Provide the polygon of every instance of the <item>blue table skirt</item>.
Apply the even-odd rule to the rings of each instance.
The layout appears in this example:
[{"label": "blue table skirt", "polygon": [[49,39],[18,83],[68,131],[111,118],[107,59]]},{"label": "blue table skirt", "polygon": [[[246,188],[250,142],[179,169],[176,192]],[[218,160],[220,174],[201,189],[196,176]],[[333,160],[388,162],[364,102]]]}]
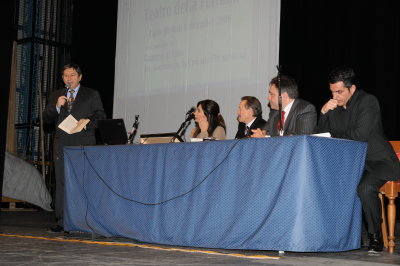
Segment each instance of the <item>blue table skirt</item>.
[{"label": "blue table skirt", "polygon": [[65,147],[65,230],[90,232],[106,236],[119,236],[152,243],[199,247],[231,249],[273,250],[305,252],[319,252],[342,251],[360,248],[361,230],[361,206],[356,189],[363,171],[367,143],[310,136],[291,136],[260,139],[250,139],[187,143],[76,147]]}]

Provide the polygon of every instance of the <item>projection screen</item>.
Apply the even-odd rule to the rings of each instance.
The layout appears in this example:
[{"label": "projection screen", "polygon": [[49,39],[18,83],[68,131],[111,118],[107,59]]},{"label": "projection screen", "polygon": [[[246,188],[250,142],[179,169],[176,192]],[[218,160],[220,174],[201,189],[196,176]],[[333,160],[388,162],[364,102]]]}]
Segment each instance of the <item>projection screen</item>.
[{"label": "projection screen", "polygon": [[[237,109],[241,97],[248,95],[258,97],[263,105],[263,117],[267,119],[269,111],[267,105],[268,83],[277,73],[276,67],[278,63],[279,41],[280,0],[119,0],[117,35],[113,118],[123,118],[129,132],[136,115],[139,115],[139,127],[135,142],[140,134],[151,134],[177,131],[184,120],[186,112],[200,100],[211,99],[218,103],[227,126],[227,139],[233,139],[237,130]],[[190,132],[194,126],[193,120],[186,133],[186,140],[190,140]]]}]

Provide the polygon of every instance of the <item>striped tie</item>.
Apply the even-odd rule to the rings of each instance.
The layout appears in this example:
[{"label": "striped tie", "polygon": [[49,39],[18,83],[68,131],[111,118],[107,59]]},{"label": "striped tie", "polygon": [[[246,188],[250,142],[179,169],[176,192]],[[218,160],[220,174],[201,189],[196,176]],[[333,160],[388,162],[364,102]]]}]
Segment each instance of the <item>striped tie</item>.
[{"label": "striped tie", "polygon": [[279,119],[278,122],[278,130],[283,130],[284,125],[285,121],[285,116],[284,118],[285,112],[286,111],[282,111],[281,114],[282,127],[281,127]]},{"label": "striped tie", "polygon": [[70,112],[72,108],[72,106],[74,102],[74,95],[73,95],[75,91],[74,90],[70,90],[69,93],[70,93],[70,97],[68,99],[68,112]]}]

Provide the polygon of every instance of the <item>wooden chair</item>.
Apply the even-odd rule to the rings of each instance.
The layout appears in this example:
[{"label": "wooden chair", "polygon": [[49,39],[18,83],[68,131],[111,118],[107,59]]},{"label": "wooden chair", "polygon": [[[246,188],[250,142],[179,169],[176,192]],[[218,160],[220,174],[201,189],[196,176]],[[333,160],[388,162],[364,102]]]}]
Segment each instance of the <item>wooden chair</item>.
[{"label": "wooden chair", "polygon": [[[382,210],[382,220],[383,218],[382,227],[382,232],[384,243],[385,248],[389,248],[389,252],[392,253],[394,252],[395,244],[395,234],[396,210],[395,199],[397,198],[400,191],[400,179],[396,181],[389,181],[384,184],[380,189],[379,197],[381,202]],[[390,141],[399,159],[400,161],[400,141]],[[386,215],[384,201],[382,194],[384,194],[388,200],[387,213],[387,217]],[[388,228],[389,230],[389,236],[388,233]]]}]

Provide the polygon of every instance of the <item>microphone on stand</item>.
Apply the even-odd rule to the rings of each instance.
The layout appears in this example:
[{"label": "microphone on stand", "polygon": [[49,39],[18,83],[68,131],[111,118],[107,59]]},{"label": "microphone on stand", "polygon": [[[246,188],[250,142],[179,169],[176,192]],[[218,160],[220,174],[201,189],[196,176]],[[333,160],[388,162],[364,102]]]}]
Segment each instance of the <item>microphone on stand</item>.
[{"label": "microphone on stand", "polygon": [[277,73],[278,81],[278,104],[279,118],[278,122],[281,128],[279,129],[278,127],[278,132],[280,136],[283,136],[284,133],[282,119],[282,100],[281,83],[281,75],[282,67],[281,65],[277,65],[278,75]]},{"label": "microphone on stand", "polygon": [[182,137],[185,133],[186,130],[190,124],[192,119],[194,118],[194,112],[196,109],[195,107],[191,107],[186,113],[186,117],[184,122],[182,123],[180,127],[177,131],[174,136],[171,140],[171,142],[175,142],[175,139],[178,137]]},{"label": "microphone on stand", "polygon": [[186,115],[193,113],[194,113],[194,112],[196,108],[193,106],[187,111]]},{"label": "microphone on stand", "polygon": [[194,113],[196,108],[195,107],[191,107],[187,112],[186,114],[186,118],[185,122],[189,121],[194,118]]},{"label": "microphone on stand", "polygon": [[135,115],[135,122],[134,122],[128,139],[128,143],[131,144],[133,143],[135,135],[136,135],[136,132],[138,128],[139,123],[138,118],[139,120],[139,115]]}]

